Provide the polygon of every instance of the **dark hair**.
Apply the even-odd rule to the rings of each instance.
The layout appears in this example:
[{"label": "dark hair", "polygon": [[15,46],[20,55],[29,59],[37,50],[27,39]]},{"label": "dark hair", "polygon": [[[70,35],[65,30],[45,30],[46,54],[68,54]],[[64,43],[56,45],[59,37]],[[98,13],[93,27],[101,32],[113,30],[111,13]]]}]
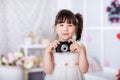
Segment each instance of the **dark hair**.
[{"label": "dark hair", "polygon": [[75,14],[69,10],[63,9],[64,10],[60,10],[56,16],[55,22],[55,26],[56,25],[60,23],[65,23],[63,22],[67,21],[67,23],[71,24],[71,23],[76,26],[76,41],[81,39],[81,36],[83,28],[83,19],[81,14],[79,13]]}]

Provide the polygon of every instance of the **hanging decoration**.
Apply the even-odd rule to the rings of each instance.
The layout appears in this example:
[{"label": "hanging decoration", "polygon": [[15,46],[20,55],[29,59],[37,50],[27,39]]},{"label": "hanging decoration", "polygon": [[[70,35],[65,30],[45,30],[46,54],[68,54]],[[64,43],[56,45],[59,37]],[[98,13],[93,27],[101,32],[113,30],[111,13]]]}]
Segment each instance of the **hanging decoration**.
[{"label": "hanging decoration", "polygon": [[119,0],[112,0],[111,4],[108,6],[107,6],[106,10],[108,13],[108,20],[112,23],[116,23],[120,22],[120,5],[118,1]]}]

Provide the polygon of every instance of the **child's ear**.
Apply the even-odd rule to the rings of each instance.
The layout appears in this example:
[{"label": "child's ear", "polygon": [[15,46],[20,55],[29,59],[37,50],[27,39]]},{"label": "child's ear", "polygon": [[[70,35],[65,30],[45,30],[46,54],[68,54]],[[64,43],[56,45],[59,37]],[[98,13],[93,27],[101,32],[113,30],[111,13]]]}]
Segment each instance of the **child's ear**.
[{"label": "child's ear", "polygon": [[56,30],[57,25],[54,25],[54,30]]},{"label": "child's ear", "polygon": [[57,35],[57,25],[54,25],[54,30]]}]

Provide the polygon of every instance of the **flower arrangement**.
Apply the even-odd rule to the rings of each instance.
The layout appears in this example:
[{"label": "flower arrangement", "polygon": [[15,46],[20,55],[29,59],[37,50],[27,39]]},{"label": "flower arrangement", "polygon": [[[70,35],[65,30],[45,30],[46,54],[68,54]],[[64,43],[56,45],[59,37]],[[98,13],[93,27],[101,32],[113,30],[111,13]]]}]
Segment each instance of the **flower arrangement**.
[{"label": "flower arrangement", "polygon": [[6,55],[4,55],[0,54],[0,66],[18,66],[26,69],[30,69],[34,67],[38,66],[38,65],[40,62],[40,58],[39,58],[36,56],[32,55],[28,56],[24,56],[22,52],[18,52],[12,53],[11,52]]}]

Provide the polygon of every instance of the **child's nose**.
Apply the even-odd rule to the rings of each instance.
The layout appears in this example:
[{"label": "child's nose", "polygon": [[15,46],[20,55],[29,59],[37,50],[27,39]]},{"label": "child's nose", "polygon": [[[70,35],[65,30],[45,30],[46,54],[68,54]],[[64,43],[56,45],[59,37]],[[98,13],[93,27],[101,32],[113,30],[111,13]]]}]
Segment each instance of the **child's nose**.
[{"label": "child's nose", "polygon": [[64,29],[66,32],[68,30],[68,26],[65,26]]}]

